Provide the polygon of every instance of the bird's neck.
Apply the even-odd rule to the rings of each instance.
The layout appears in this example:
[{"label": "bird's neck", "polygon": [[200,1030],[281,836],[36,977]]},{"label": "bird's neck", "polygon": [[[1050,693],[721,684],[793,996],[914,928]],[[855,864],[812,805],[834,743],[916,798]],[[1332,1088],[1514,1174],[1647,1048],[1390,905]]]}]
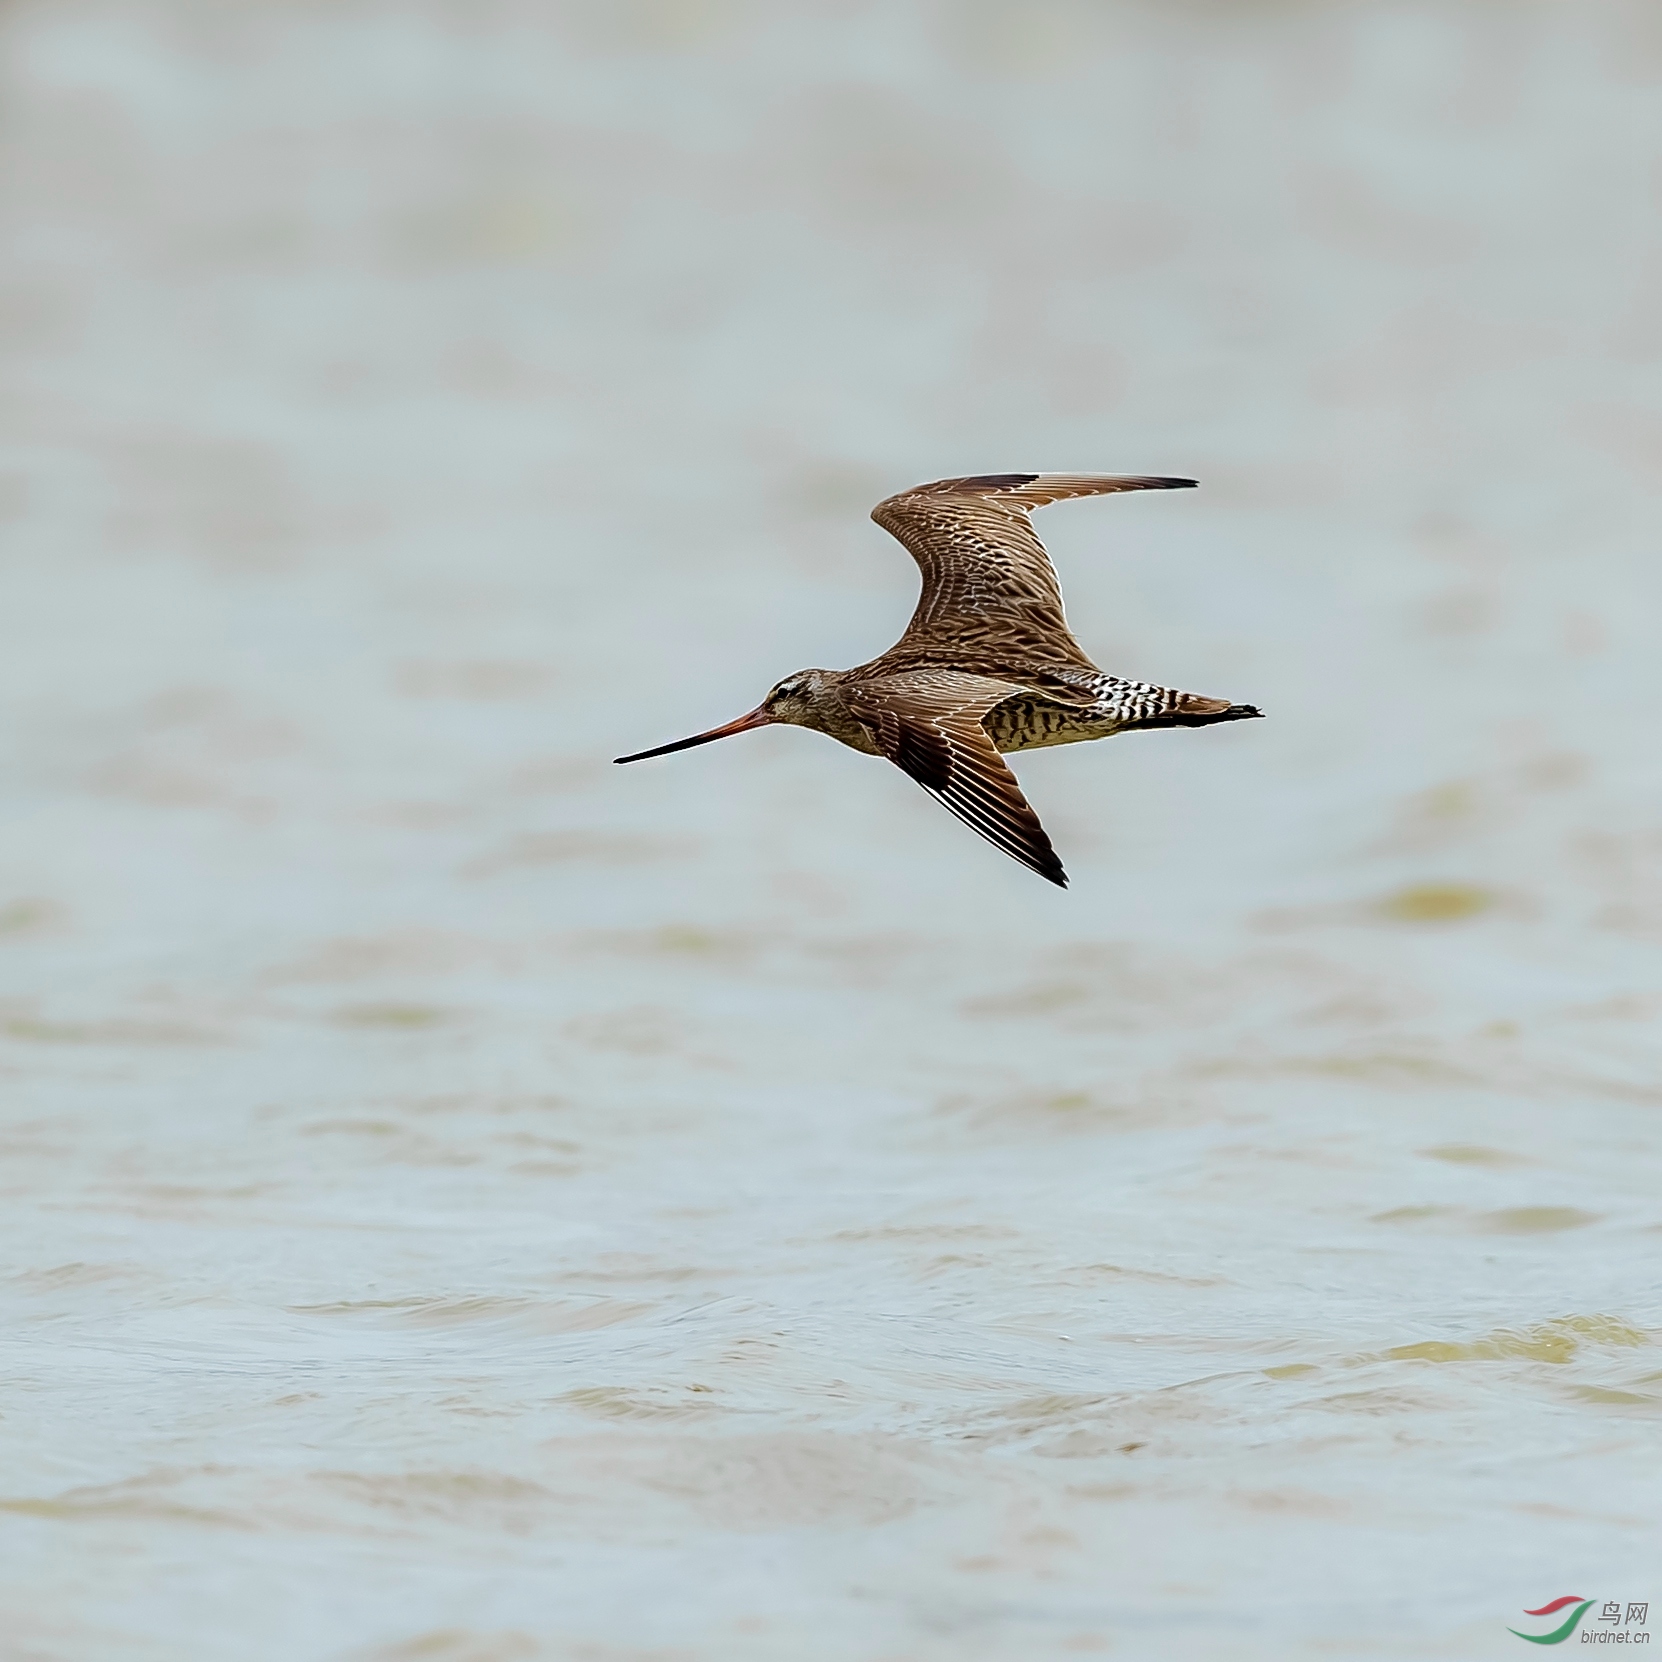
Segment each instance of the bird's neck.
[{"label": "bird's neck", "polygon": [[828,674],[815,690],[808,718],[803,724],[809,725],[848,746],[866,754],[881,754],[869,728],[852,711],[841,695],[840,688],[841,674],[834,679]]}]

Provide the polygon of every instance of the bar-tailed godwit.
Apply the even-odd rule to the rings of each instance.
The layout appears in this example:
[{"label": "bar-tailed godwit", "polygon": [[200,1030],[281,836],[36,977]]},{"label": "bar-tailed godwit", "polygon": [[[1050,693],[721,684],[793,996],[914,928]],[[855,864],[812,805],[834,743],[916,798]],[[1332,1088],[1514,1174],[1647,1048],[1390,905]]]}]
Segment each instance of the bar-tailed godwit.
[{"label": "bar-tailed godwit", "polygon": [[880,502],[871,517],[900,541],[921,567],[923,592],[902,639],[879,657],[849,670],[804,669],[781,680],[755,710],[715,730],[618,759],[621,764],[659,756],[775,722],[814,728],[863,753],[891,760],[975,831],[1047,880],[1065,888],[1068,879],[1050,841],[1000,753],[1101,738],[1129,730],[1206,725],[1260,716],[1258,708],[1105,674],[1088,658],[1067,626],[1056,571],[1029,521],[1031,510],[1060,499],[1126,491],[1193,487],[1195,481],[1180,478],[1015,473],[948,479],[915,487]]}]

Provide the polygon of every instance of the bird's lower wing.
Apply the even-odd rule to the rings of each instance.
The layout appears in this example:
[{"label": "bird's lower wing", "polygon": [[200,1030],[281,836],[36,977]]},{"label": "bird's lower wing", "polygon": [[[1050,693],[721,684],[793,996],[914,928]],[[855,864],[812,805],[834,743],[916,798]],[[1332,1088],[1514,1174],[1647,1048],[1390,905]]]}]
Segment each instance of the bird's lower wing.
[{"label": "bird's lower wing", "polygon": [[845,684],[841,691],[853,711],[869,727],[881,752],[984,838],[1050,882],[1066,887],[1066,874],[1045,831],[982,723],[988,711],[1024,689],[1020,685],[977,675],[940,671],[904,675]]}]

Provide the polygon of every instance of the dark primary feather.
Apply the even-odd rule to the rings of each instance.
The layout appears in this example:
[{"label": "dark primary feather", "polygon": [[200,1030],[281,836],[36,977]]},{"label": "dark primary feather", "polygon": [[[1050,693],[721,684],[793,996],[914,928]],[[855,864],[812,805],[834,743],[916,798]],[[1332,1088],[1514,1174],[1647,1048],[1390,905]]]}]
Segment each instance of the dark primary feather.
[{"label": "dark primary feather", "polygon": [[1161,477],[1052,474],[1001,474],[941,480],[891,496],[873,510],[872,518],[905,546],[919,565],[923,580],[919,603],[903,637],[872,668],[898,670],[947,655],[958,663],[1031,661],[1057,667],[1095,668],[1068,629],[1057,575],[1028,518],[1034,508],[1069,498],[1136,490],[1188,488],[1194,480]]},{"label": "dark primary feather", "polygon": [[1056,885],[1066,887],[1066,874],[1044,829],[982,723],[989,710],[1026,689],[1017,684],[977,675],[943,671],[852,681],[842,691],[850,707],[870,729],[881,751],[967,825],[1012,857]]}]

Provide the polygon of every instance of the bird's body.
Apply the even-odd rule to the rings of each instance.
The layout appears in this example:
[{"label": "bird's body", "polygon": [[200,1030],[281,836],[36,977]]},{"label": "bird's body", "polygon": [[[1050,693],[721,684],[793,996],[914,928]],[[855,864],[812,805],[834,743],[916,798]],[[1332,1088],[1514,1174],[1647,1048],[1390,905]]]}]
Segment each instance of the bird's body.
[{"label": "bird's body", "polygon": [[922,596],[905,634],[887,653],[847,671],[805,670],[778,683],[758,709],[720,729],[619,760],[646,759],[772,722],[812,727],[863,753],[889,758],[987,839],[1055,884],[1067,884],[1060,860],[1000,754],[1094,739],[1140,728],[1204,725],[1259,716],[1256,708],[1105,674],[1087,657],[1067,626],[1055,571],[1027,519],[1032,508],[1067,497],[1192,486],[1192,480],[1143,477],[1007,474],[942,480],[887,498],[871,516],[911,551],[923,574]]}]

